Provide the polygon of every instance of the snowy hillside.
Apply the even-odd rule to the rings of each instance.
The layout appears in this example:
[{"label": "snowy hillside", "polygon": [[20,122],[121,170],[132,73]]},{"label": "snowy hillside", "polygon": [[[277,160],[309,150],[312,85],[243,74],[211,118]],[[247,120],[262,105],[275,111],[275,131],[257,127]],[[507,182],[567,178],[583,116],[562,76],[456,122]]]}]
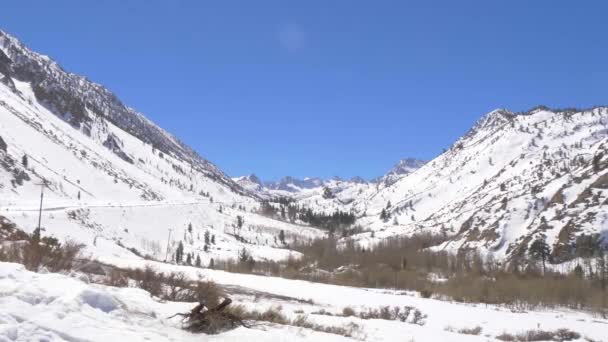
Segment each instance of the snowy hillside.
[{"label": "snowy hillside", "polygon": [[[534,238],[543,237],[551,247],[555,261],[569,258],[575,237],[584,233],[608,234],[608,145],[608,108],[601,107],[584,110],[553,111],[542,106],[526,113],[515,114],[505,110],[496,110],[484,116],[448,150],[419,169],[391,184],[362,189],[353,201],[345,204],[340,198],[310,201],[305,204],[327,211],[339,209],[354,212],[359,218],[357,223],[376,231],[375,240],[384,237],[426,231],[447,234],[451,239],[441,247],[452,251],[475,250],[495,254],[498,258],[519,256]],[[362,241],[373,241],[369,233],[357,236]],[[385,219],[380,218],[383,209],[388,213]]]},{"label": "snowy hillside", "polygon": [[[52,60],[29,50],[12,37],[0,31],[0,209],[2,214],[29,232],[37,226],[41,184],[45,181],[43,225],[46,234],[54,234],[62,238],[71,237],[86,243],[92,249],[110,248],[113,253],[132,255],[126,248],[161,259],[172,253],[180,241],[184,244],[186,253],[199,254],[204,263],[212,258],[235,258],[242,247],[249,249],[253,256],[260,259],[281,259],[290,254],[276,239],[282,229],[288,238],[321,236],[320,231],[273,220],[254,214],[259,205],[257,196],[239,186],[212,164],[200,157],[189,148],[132,109],[126,107],[108,90],[79,76],[65,72]],[[206,232],[214,237],[214,244],[204,238]],[[244,224],[237,226],[237,216],[244,218]],[[171,247],[168,254],[166,248],[168,239]]]}]

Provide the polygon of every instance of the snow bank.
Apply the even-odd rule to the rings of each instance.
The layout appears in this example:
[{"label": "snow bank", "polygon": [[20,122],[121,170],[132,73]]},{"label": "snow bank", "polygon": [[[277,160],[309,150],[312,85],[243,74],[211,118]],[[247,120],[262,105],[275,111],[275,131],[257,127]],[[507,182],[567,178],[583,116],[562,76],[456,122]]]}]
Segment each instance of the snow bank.
[{"label": "snow bank", "polygon": [[166,319],[177,312],[185,312],[193,305],[188,303],[159,302],[151,298],[149,294],[143,290],[130,288],[117,288],[88,284],[61,274],[40,274],[27,271],[22,265],[7,263],[0,263],[0,341],[70,341],[223,341],[242,341],[246,339],[253,341],[344,341],[349,340],[340,336],[321,333],[299,328],[276,325],[263,325],[254,329],[239,328],[221,335],[211,336],[190,334],[180,329],[179,319]]}]

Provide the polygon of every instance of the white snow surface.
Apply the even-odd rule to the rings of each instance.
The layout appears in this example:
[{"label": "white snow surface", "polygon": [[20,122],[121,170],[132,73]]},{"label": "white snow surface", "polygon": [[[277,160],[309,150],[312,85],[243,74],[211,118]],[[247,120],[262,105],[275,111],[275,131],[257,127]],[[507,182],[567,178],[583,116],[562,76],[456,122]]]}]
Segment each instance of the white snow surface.
[{"label": "white snow surface", "polygon": [[[421,298],[415,293],[345,287],[269,277],[236,274],[156,263],[150,263],[153,268],[164,271],[180,270],[193,279],[203,278],[228,287],[236,286],[252,291],[231,296],[235,303],[257,310],[281,306],[284,314],[292,319],[305,314],[309,321],[327,326],[346,327],[353,323],[358,326],[351,338],[289,326],[262,323],[249,329],[243,327],[218,335],[194,335],[181,330],[178,318],[167,318],[177,312],[187,312],[194,304],[158,301],[139,288],[116,288],[88,283],[82,275],[43,274],[26,271],[21,264],[0,263],[0,341],[228,341],[400,341],[488,341],[505,332],[513,334],[533,329],[553,330],[567,328],[581,334],[582,338],[591,338],[597,341],[606,341],[608,337],[607,321],[585,313],[561,310],[514,312],[502,307],[487,305],[468,305]],[[425,316],[424,325],[376,319],[365,320],[353,317],[328,316],[316,313],[322,310],[338,315],[345,306],[358,311],[381,306],[408,306],[418,308]],[[454,329],[482,327],[480,336],[466,335],[445,330],[450,327]],[[141,268],[144,261],[131,262],[116,259],[116,263]]]}]

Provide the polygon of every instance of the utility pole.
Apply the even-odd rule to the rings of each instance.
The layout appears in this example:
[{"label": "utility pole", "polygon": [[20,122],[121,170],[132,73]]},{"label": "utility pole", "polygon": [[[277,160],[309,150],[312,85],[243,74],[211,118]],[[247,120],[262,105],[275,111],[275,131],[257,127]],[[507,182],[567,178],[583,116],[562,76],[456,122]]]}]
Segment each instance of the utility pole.
[{"label": "utility pole", "polygon": [[44,194],[44,187],[48,184],[46,180],[47,179],[43,179],[42,183],[41,183],[37,185],[41,185],[40,203],[39,210],[38,228],[38,233],[40,236],[42,231],[41,222],[42,210]]},{"label": "utility pole", "polygon": [[164,261],[167,262],[169,250],[170,239],[172,230],[170,227],[169,231],[167,243],[166,252],[166,256]]}]

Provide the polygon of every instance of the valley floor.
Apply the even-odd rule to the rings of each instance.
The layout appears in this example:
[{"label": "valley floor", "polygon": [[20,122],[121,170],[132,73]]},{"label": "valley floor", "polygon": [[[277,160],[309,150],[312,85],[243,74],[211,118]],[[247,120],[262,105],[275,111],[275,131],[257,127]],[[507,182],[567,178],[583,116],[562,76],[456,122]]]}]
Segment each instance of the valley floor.
[{"label": "valley floor", "polygon": [[[554,310],[515,312],[503,307],[487,305],[471,305],[421,298],[417,293],[345,287],[278,278],[239,274],[152,262],[107,258],[101,261],[121,267],[143,267],[148,264],[162,272],[179,271],[194,279],[212,280],[227,289],[235,303],[244,305],[248,309],[262,311],[271,307],[279,308],[288,319],[306,315],[309,322],[325,326],[344,327],[353,332],[350,338],[297,327],[266,323],[256,324],[250,329],[242,327],[219,335],[209,336],[193,335],[181,330],[179,318],[167,318],[176,313],[188,311],[193,305],[189,303],[164,302],[151,298],[147,292],[133,288],[116,288],[88,283],[86,276],[79,274],[72,275],[33,273],[16,264],[0,263],[0,341],[30,341],[35,340],[58,341],[201,341],[241,341],[245,339],[253,341],[344,341],[349,340],[372,341],[489,341],[504,333],[516,334],[531,330],[553,331],[563,328],[580,333],[580,340],[608,341],[608,321],[585,313],[566,310]],[[422,318],[406,317],[405,322],[340,316],[346,306],[358,313],[384,306],[417,308],[422,314]],[[478,335],[463,334],[457,331],[481,327]]]}]

